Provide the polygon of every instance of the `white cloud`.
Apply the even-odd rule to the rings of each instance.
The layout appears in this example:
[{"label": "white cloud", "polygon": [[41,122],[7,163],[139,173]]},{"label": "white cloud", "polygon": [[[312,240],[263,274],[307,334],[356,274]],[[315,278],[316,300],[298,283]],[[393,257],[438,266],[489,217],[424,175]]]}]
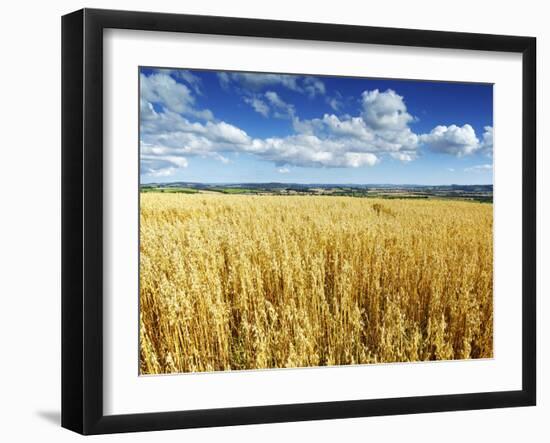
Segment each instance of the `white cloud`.
[{"label": "white cloud", "polygon": [[485,126],[484,128],[484,132],[482,136],[482,140],[480,146],[481,151],[490,157],[493,155],[493,127],[491,126]]},{"label": "white cloud", "polygon": [[302,92],[303,90],[298,83],[300,77],[294,75],[254,73],[219,73],[218,77],[223,85],[228,86],[231,81],[241,86],[250,91],[259,91],[266,87],[276,85],[280,85],[296,92]]},{"label": "white cloud", "polygon": [[272,110],[272,115],[277,118],[292,118],[295,113],[295,109],[293,105],[285,102],[275,91],[268,91],[263,94],[255,94],[244,96],[243,99],[247,104],[251,105],[254,110],[265,117],[268,117]]},{"label": "white cloud", "polygon": [[245,102],[253,107],[254,110],[259,113],[265,117],[269,117],[269,106],[261,99],[255,96],[251,97],[246,97],[245,95],[244,100]]},{"label": "white cloud", "polygon": [[[140,162],[141,174],[151,177],[167,177],[172,175],[179,169],[188,167],[188,162],[186,158],[179,156],[170,155],[160,156],[153,154],[148,154],[143,152],[143,145],[140,157]],[[151,153],[154,151],[154,147],[149,147]]]},{"label": "white cloud", "polygon": [[227,91],[229,88],[231,81],[229,74],[225,72],[217,72],[216,76],[217,75],[221,88]]},{"label": "white cloud", "polygon": [[[282,138],[275,137],[262,140],[254,140],[251,152],[266,160],[281,164],[300,166],[339,167],[353,167],[372,166],[378,163],[381,155],[387,154],[403,162],[415,160],[418,143],[418,136],[412,132],[407,124],[415,119],[408,113],[403,99],[391,90],[383,92],[375,90],[363,92],[363,113],[357,117],[326,114],[321,118],[301,120],[297,116],[293,116],[293,127],[297,134]],[[281,100],[277,94],[267,91],[266,96],[272,105],[282,109],[289,106]],[[294,107],[287,113],[294,115]]]},{"label": "white cloud", "polygon": [[344,157],[344,165],[354,167],[354,168],[364,166],[374,166],[379,160],[377,156],[371,153],[353,152],[347,152]]},{"label": "white cloud", "polygon": [[236,145],[245,144],[249,142],[249,137],[245,131],[237,127],[222,121],[218,123],[207,122],[205,128],[205,134],[211,139],[216,142],[223,143],[228,143]]},{"label": "white cloud", "polygon": [[166,73],[161,72],[147,76],[143,74],[140,75],[141,100],[147,103],[153,103],[160,104],[168,110],[178,113],[193,116],[197,118],[209,120],[214,118],[210,110],[198,110],[194,108],[195,100],[189,88],[185,85],[174,80],[171,76]]},{"label": "white cloud", "polygon": [[489,172],[493,170],[493,165],[491,164],[484,164],[480,165],[477,165],[470,167],[464,169],[465,172],[480,172],[478,173],[485,172]]},{"label": "white cloud", "polygon": [[[414,160],[417,156],[418,136],[412,132],[408,126],[400,126],[390,129],[385,125],[378,122],[373,122],[371,117],[370,122],[366,122],[363,116],[354,117],[348,116],[337,116],[333,114],[325,114],[321,119],[300,120],[296,117],[293,122],[294,129],[299,133],[313,135],[329,140],[334,140],[338,139],[345,143],[349,148],[359,152],[386,153],[399,160],[406,162]],[[384,114],[380,118],[385,119]]]},{"label": "white cloud", "polygon": [[322,119],[301,120],[296,115],[292,120],[292,124],[294,131],[300,134],[309,134],[311,135],[317,132],[323,132],[324,126]]},{"label": "white cloud", "polygon": [[286,108],[288,105],[280,98],[276,92],[270,91],[266,91],[265,95],[272,105],[273,105],[280,108]]},{"label": "white cloud", "polygon": [[372,142],[375,138],[375,133],[366,124],[363,119],[359,117],[355,117],[342,120],[334,114],[330,115],[326,114],[323,117],[322,122],[331,133],[338,136],[351,137],[367,142]]},{"label": "white cloud", "polygon": [[182,69],[157,68],[154,71],[159,74],[163,74],[174,77],[178,79],[183,80],[190,85],[196,94],[202,95],[201,86],[202,86],[202,82],[201,78],[195,75],[188,70]]},{"label": "white cloud", "polygon": [[165,73],[159,73],[148,76],[141,74],[140,78],[141,84],[141,98],[146,101],[152,103],[162,103],[168,109],[175,112],[182,113],[193,106],[194,99],[188,87],[178,83]]},{"label": "white cloud", "polygon": [[294,106],[283,101],[277,93],[273,91],[266,91],[265,96],[269,102],[275,109],[274,116],[280,118],[291,118],[294,116],[295,112]]},{"label": "white cloud", "polygon": [[332,93],[335,95],[331,96],[326,95],[325,98],[325,102],[330,106],[332,110],[337,112],[341,110],[343,108],[344,104],[344,98],[340,92],[336,90]]},{"label": "white cloud", "polygon": [[141,163],[142,173],[153,177],[157,172],[166,175],[174,172],[178,169],[187,167],[188,163],[187,158],[196,156],[211,157],[224,163],[228,163],[229,159],[222,155],[221,152],[243,151],[252,141],[245,131],[225,122],[213,122],[209,121],[205,123],[191,122],[181,115],[170,111],[156,113],[153,118],[146,119],[142,118],[140,131]]},{"label": "white cloud", "polygon": [[142,174],[148,177],[153,177],[158,178],[169,177],[174,175],[178,169],[179,168],[171,167],[160,167],[156,166],[155,168],[150,169],[145,172],[142,172]]},{"label": "white cloud", "polygon": [[[295,132],[291,135],[265,138],[253,138],[243,130],[226,122],[201,118],[207,110],[196,110],[194,97],[190,89],[163,72],[142,79],[140,136],[142,173],[151,176],[167,176],[188,165],[188,160],[195,156],[209,157],[225,163],[229,162],[226,153],[244,153],[276,165],[279,173],[284,174],[294,167],[356,168],[375,165],[387,156],[405,163],[417,159],[419,143],[423,142],[435,150],[460,156],[478,150],[481,146],[471,126],[438,126],[429,133],[418,137],[409,126],[415,119],[407,110],[404,99],[392,90],[363,91],[360,112],[357,116],[328,114],[318,118],[302,120],[296,115],[296,108],[273,90],[261,91],[253,89],[284,82],[287,89],[300,88],[303,93],[310,94],[304,86],[313,87],[312,94],[327,93],[311,76],[307,81],[294,76],[219,73],[220,84],[238,81],[251,87],[242,99],[261,115],[290,119]],[[486,148],[493,144],[488,126],[482,144]]]},{"label": "white cloud", "polygon": [[304,84],[304,90],[311,99],[317,95],[325,95],[326,89],[324,83],[320,80],[314,77],[306,77],[303,82]]},{"label": "white cloud", "polygon": [[408,124],[415,119],[408,113],[403,98],[390,89],[382,93],[376,89],[371,91],[364,91],[362,95],[363,113],[363,119],[369,126],[375,129],[394,131],[399,131],[407,128]]},{"label": "white cloud", "polygon": [[295,92],[305,94],[312,98],[316,96],[325,94],[326,88],[322,80],[315,77],[306,76],[308,77],[287,74],[257,73],[233,73],[219,72],[218,77],[220,84],[224,89],[228,89],[231,84],[244,88],[246,93],[252,93],[261,91],[274,86],[281,86]]},{"label": "white cloud", "polygon": [[175,76],[178,78],[183,80],[189,84],[197,94],[202,95],[202,82],[201,78],[193,74],[187,70],[175,70]]},{"label": "white cloud", "polygon": [[461,127],[455,125],[445,126],[437,126],[428,134],[424,134],[420,136],[420,140],[428,146],[432,151],[454,155],[458,157],[471,154],[480,149],[479,141],[472,126],[466,124]]},{"label": "white cloud", "polygon": [[455,172],[455,169],[450,167],[445,169],[450,172]]},{"label": "white cloud", "polygon": [[140,118],[142,121],[145,120],[152,120],[158,118],[158,115],[154,109],[153,105],[152,104],[141,97],[140,100]]},{"label": "white cloud", "polygon": [[390,153],[390,156],[400,161],[405,163],[410,162],[416,159],[417,155],[415,151],[404,151],[400,152],[394,152]]},{"label": "white cloud", "polygon": [[288,165],[306,167],[349,167],[374,166],[379,160],[375,153],[361,152],[354,149],[353,144],[350,145],[348,140],[336,139],[321,139],[314,135],[298,134],[282,138],[254,139],[251,146],[246,147],[246,151],[262,159],[273,162],[279,165]]},{"label": "white cloud", "polygon": [[218,153],[213,153],[212,157],[224,164],[226,164],[230,163],[230,159]]},{"label": "white cloud", "polygon": [[[141,125],[141,140],[144,171],[152,170],[156,167],[164,170],[180,167],[172,161],[174,156],[190,157],[197,156],[208,156],[221,160],[226,152],[247,153],[260,159],[274,163],[283,169],[289,166],[342,168],[354,168],[376,165],[383,155],[388,155],[403,162],[412,161],[416,156],[418,137],[408,127],[399,122],[390,124],[387,117],[392,112],[391,99],[402,114],[408,115],[402,100],[391,91],[383,93],[376,92],[373,106],[381,106],[380,101],[386,100],[385,111],[378,114],[382,121],[373,121],[375,113],[369,114],[369,122],[365,121],[363,114],[357,116],[326,114],[321,118],[301,121],[295,114],[294,105],[285,102],[275,91],[267,91],[261,95],[257,94],[247,97],[248,102],[259,112],[271,113],[275,116],[291,118],[295,133],[286,137],[252,138],[242,129],[222,121],[192,122],[182,115],[169,109],[157,112],[145,102]],[[271,108],[265,111],[261,103]]]},{"label": "white cloud", "polygon": [[218,122],[207,121],[206,123],[195,122],[191,122],[186,118],[174,112],[167,111],[154,114],[153,117],[148,119],[142,118],[140,130],[141,139],[145,142],[154,145],[160,145],[172,148],[180,148],[184,145],[189,145],[194,151],[198,143],[202,146],[206,144],[212,145],[217,144],[223,149],[228,145],[238,145],[250,143],[250,139],[246,132],[237,127],[222,121]]},{"label": "white cloud", "polygon": [[342,108],[343,104],[340,100],[334,97],[327,97],[326,100],[327,104],[335,111],[339,111]]}]

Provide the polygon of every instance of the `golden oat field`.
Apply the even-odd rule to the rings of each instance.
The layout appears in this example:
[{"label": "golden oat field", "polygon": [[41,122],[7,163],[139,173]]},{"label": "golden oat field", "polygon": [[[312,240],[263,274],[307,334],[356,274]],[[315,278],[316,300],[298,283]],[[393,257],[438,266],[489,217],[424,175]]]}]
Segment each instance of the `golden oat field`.
[{"label": "golden oat field", "polygon": [[422,199],[382,199],[324,196],[286,196],[142,193],[140,216],[140,374],[277,368],[493,357],[493,204],[454,200]]}]

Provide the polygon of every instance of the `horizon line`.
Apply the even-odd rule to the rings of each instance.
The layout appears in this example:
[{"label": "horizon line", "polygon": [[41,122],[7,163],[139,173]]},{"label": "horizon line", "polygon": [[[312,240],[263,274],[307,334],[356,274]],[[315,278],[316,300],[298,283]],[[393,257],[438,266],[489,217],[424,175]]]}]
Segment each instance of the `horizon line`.
[{"label": "horizon line", "polygon": [[354,183],[338,182],[340,183],[332,182],[291,182],[269,181],[247,181],[225,182],[207,182],[197,181],[175,180],[176,181],[162,182],[157,182],[139,183],[139,185],[165,185],[179,183],[213,185],[228,185],[251,184],[255,184],[259,185],[264,184],[273,184],[290,185],[294,184],[305,185],[319,185],[342,186],[342,185],[349,186],[377,186],[375,185],[392,186],[494,186],[494,183],[480,183],[462,184],[458,183],[442,184],[431,184],[409,183],[393,183],[389,182],[383,183]]}]

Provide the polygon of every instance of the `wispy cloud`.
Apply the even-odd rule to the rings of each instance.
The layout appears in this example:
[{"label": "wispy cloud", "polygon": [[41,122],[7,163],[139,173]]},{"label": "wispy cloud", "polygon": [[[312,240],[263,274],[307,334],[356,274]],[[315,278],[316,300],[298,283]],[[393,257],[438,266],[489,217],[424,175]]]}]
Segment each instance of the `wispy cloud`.
[{"label": "wispy cloud", "polygon": [[266,91],[265,96],[274,109],[274,116],[278,118],[292,118],[295,114],[295,110],[294,105],[285,102],[276,92],[272,91]]},{"label": "wispy cloud", "polygon": [[322,81],[317,78],[313,77],[305,77],[303,81],[303,87],[307,95],[312,98],[318,95],[324,95],[326,91],[325,85]]},{"label": "wispy cloud", "polygon": [[175,69],[161,68],[157,68],[153,72],[170,76],[174,78],[179,79],[187,83],[198,95],[202,95],[202,82],[201,78],[194,74],[188,70],[184,69]]},{"label": "wispy cloud", "polygon": [[492,126],[485,126],[481,144],[480,143],[480,148],[482,152],[486,154],[487,156],[492,157],[493,153],[493,141],[494,131]]},{"label": "wispy cloud", "polygon": [[200,110],[195,108],[195,98],[187,85],[178,82],[172,78],[172,76],[167,73],[160,72],[147,76],[143,74],[140,75],[140,98],[141,102],[157,104],[170,111],[202,119],[209,120],[214,118],[213,113],[209,110]]},{"label": "wispy cloud", "polygon": [[243,99],[246,103],[250,105],[254,110],[265,117],[269,117],[269,107],[261,97],[255,96],[250,97],[246,95]]},{"label": "wispy cloud", "polygon": [[465,172],[476,172],[481,173],[486,172],[490,172],[494,169],[492,164],[483,164],[481,165],[477,165],[470,167],[464,169]]},{"label": "wispy cloud", "polygon": [[275,86],[280,86],[295,92],[307,95],[311,98],[316,96],[325,94],[326,90],[324,82],[316,77],[285,74],[259,73],[231,73],[221,72],[217,74],[220,84],[223,88],[228,89],[231,83],[244,90],[241,92],[260,92]]},{"label": "wispy cloud", "polygon": [[343,108],[344,104],[343,102],[343,98],[340,92],[336,91],[335,91],[333,96],[326,96],[325,100],[328,105],[330,106],[333,111],[339,111]]},{"label": "wispy cloud", "polygon": [[258,93],[243,96],[243,100],[253,108],[257,112],[267,118],[271,115],[277,118],[293,118],[295,114],[295,109],[294,105],[287,103],[274,91],[269,91],[260,94]]}]

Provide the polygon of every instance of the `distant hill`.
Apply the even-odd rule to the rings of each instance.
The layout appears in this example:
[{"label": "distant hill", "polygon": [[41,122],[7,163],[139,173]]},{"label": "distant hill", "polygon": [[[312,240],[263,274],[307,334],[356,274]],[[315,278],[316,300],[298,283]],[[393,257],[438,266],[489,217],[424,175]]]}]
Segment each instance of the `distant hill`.
[{"label": "distant hill", "polygon": [[429,185],[407,184],[361,184],[339,183],[307,183],[309,184],[295,183],[267,182],[263,183],[250,183],[246,182],[238,183],[208,183],[177,181],[175,182],[163,182],[142,184],[141,187],[166,188],[176,187],[177,188],[183,187],[188,188],[205,189],[221,187],[229,188],[268,189],[300,189],[323,188],[321,189],[336,188],[371,189],[425,189],[473,192],[493,192],[493,185],[481,185],[477,184],[469,185],[460,185],[456,184],[446,185]]},{"label": "distant hill", "polygon": [[141,192],[157,192],[193,194],[198,193],[240,194],[249,195],[322,195],[360,197],[384,198],[391,199],[449,198],[485,202],[493,202],[493,185],[420,185],[412,184],[408,185],[382,184],[337,184],[317,183],[311,184],[270,182],[262,183],[206,183],[178,181],[167,183],[150,183],[141,185]]}]

